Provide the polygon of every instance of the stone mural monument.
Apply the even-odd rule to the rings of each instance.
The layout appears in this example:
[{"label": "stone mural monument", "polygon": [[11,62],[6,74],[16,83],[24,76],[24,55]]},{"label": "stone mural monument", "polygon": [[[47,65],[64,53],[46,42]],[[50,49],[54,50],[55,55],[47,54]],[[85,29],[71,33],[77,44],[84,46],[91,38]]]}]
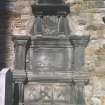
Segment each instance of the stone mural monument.
[{"label": "stone mural monument", "polygon": [[39,0],[33,5],[32,6],[32,10],[35,17],[35,21],[32,27],[32,35],[30,36],[16,36],[13,38],[15,43],[16,55],[15,69],[13,73],[14,91],[14,101],[13,105],[46,105],[85,105],[84,92],[84,87],[86,83],[89,81],[88,72],[84,67],[84,54],[85,48],[87,45],[89,41],[89,36],[83,36],[71,35],[70,32],[70,28],[68,24],[67,15],[70,14],[70,10],[69,6],[65,4],[63,0]]}]

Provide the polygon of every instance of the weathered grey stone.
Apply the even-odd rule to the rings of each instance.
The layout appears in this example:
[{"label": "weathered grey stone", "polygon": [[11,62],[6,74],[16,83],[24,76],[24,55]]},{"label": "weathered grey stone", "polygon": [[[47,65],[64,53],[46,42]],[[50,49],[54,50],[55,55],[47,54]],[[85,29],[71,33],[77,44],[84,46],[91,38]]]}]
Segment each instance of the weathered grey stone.
[{"label": "weathered grey stone", "polygon": [[15,37],[17,36],[13,37],[14,41],[15,41],[16,55],[16,61],[15,65],[16,63],[15,67],[18,69],[24,69],[25,67],[25,59],[26,51],[27,47],[26,49],[27,45],[26,47],[29,37],[27,36],[21,36],[23,37],[19,36]]},{"label": "weathered grey stone", "polygon": [[85,58],[84,59],[84,54],[85,50],[84,52],[86,45],[87,47],[87,45],[89,41],[89,36],[77,36],[75,35],[70,37],[70,41],[73,47],[73,69],[75,70],[79,70],[84,66],[84,62]]}]

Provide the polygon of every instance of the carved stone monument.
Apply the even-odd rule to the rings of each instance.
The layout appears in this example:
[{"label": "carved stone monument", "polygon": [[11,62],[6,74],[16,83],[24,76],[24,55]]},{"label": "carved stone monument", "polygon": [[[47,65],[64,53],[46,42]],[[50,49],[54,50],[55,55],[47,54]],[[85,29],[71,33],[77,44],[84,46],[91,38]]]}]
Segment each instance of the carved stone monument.
[{"label": "carved stone monument", "polygon": [[12,75],[10,70],[6,68],[5,68],[1,70],[0,73],[0,105],[12,105],[12,98],[13,100],[12,95]]},{"label": "carved stone monument", "polygon": [[84,90],[84,86],[85,84],[88,80],[88,71],[84,69],[84,60],[85,60],[84,56],[85,48],[87,45],[89,41],[89,36],[82,36],[70,35],[70,28],[68,24],[68,21],[66,17],[70,12],[70,10],[63,0],[39,0],[36,4],[32,6],[32,9],[35,16],[35,23],[32,28],[33,31],[32,36],[28,37],[29,36],[22,36],[14,37],[16,52],[16,69],[13,74],[14,78],[14,105],[47,105],[85,105]]}]

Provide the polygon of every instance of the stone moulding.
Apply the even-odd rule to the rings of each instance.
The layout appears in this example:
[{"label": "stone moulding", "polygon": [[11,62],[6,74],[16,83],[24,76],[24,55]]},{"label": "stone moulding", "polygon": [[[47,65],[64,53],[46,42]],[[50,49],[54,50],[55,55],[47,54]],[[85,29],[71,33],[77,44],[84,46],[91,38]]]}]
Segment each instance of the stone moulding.
[{"label": "stone moulding", "polygon": [[81,46],[87,47],[88,44],[90,40],[90,36],[79,36],[73,35],[71,37],[70,35],[71,44],[74,46],[78,46],[76,47]]},{"label": "stone moulding", "polygon": [[[76,82],[80,82],[78,81],[86,83],[89,81],[89,76],[88,71],[80,71],[78,72],[74,71],[76,72],[69,71],[71,72],[63,73],[56,73],[58,72],[53,73],[47,72],[45,73],[33,74],[33,72],[27,72],[28,83],[29,82],[39,82],[37,81],[42,82],[46,82],[51,81],[56,83],[57,82],[62,82],[66,83],[67,82],[68,83],[73,81]],[[19,81],[24,82],[26,78],[26,72],[23,70],[15,70],[13,73],[13,80],[19,82]]]}]

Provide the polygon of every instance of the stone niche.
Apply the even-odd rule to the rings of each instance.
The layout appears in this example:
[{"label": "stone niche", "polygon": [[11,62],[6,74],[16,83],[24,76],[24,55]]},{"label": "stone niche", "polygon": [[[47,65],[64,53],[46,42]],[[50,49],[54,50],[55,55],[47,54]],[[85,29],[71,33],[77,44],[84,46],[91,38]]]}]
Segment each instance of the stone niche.
[{"label": "stone niche", "polygon": [[[33,31],[31,36],[16,36],[13,38],[14,40],[16,52],[16,60],[15,69],[13,73],[14,85],[14,105],[40,105],[38,104],[45,105],[77,105],[85,105],[84,88],[85,83],[87,83],[88,79],[88,71],[84,69],[84,56],[85,48],[87,45],[89,41],[89,36],[82,36],[70,35],[70,30],[69,32],[70,27],[68,27],[68,23],[66,17],[69,12],[65,9],[60,15],[58,12],[58,17],[54,9],[52,8],[54,14],[49,14],[46,10],[42,13],[38,11],[34,13],[36,22],[33,25],[32,29]],[[67,7],[66,6],[63,1],[59,6],[63,7]],[[45,6],[50,7],[48,2],[48,4],[44,5]],[[48,16],[44,15],[44,12],[46,12]],[[39,9],[40,5],[37,4]]]}]

